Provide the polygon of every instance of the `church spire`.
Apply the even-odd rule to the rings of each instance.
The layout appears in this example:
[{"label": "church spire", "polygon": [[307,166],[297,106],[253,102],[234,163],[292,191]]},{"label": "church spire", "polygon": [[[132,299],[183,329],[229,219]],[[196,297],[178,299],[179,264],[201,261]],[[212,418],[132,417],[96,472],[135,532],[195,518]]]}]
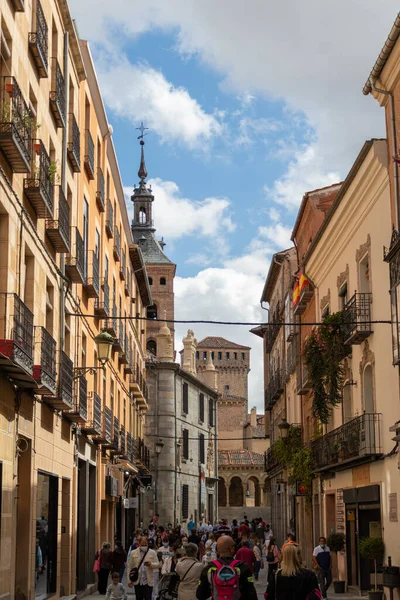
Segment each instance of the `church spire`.
[{"label": "church spire", "polygon": [[143,186],[146,182],[147,175],[148,175],[145,163],[144,152],[144,144],[145,146],[144,137],[146,134],[143,132],[149,128],[144,127],[142,120],[141,127],[135,128],[141,132],[137,139],[140,139],[141,151],[141,159],[139,168],[138,172],[138,176],[140,179],[140,185]]}]

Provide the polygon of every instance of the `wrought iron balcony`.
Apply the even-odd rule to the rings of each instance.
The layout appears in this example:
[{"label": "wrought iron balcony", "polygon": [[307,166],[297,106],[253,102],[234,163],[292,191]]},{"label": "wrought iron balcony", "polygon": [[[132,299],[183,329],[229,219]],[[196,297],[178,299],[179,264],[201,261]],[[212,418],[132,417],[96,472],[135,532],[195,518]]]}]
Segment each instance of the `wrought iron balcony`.
[{"label": "wrought iron balcony", "polygon": [[36,342],[40,347],[40,364],[34,366],[33,373],[33,378],[37,381],[38,387],[37,394],[44,396],[46,395],[55,396],[57,388],[56,381],[57,374],[56,365],[56,342],[44,327],[35,327],[35,334]]},{"label": "wrought iron balcony", "polygon": [[337,470],[348,468],[350,464],[372,461],[381,456],[383,451],[381,433],[381,427],[382,415],[378,413],[365,413],[352,419],[340,427],[311,442],[311,448],[315,465],[316,471]]},{"label": "wrought iron balcony", "polygon": [[131,275],[130,270],[128,267],[126,270],[126,275],[125,284],[124,288],[125,296],[129,297],[131,293]]},{"label": "wrought iron balcony", "polygon": [[117,338],[118,334],[118,326],[117,311],[117,307],[114,301],[112,309],[112,318],[107,320],[106,328],[107,332],[115,338]]},{"label": "wrought iron balcony", "polygon": [[86,434],[95,436],[99,436],[102,432],[102,420],[101,399],[99,395],[95,392],[91,394],[88,394],[87,403],[87,421],[82,424],[81,428]]},{"label": "wrought iron balcony", "polygon": [[277,369],[272,375],[271,377],[265,393],[265,409],[269,411],[271,410],[280,396],[283,392],[284,386],[282,373],[281,369]]},{"label": "wrought iron balcony", "polygon": [[77,227],[73,227],[72,230],[72,244],[70,253],[66,256],[66,265],[65,269],[67,275],[72,282],[82,284],[85,282],[85,262],[84,243]]},{"label": "wrought iron balcony", "polygon": [[36,388],[36,383],[33,377],[33,369],[34,365],[33,354],[33,314],[22,301],[17,294],[6,293],[0,292],[0,369],[7,377],[15,382],[21,387]]},{"label": "wrought iron balcony", "polygon": [[368,337],[373,333],[372,329],[370,309],[372,298],[372,293],[355,293],[351,299],[347,302],[343,312],[343,316],[345,324],[344,328],[345,338],[345,343],[349,345],[359,345]]},{"label": "wrought iron balcony", "polygon": [[48,27],[40,1],[41,0],[36,0],[36,15],[35,31],[29,33],[29,48],[38,71],[39,77],[43,78],[48,77]]},{"label": "wrought iron balcony", "polygon": [[96,201],[99,212],[105,212],[105,185],[103,172],[100,166],[97,170],[97,184]]},{"label": "wrought iron balcony", "polygon": [[143,469],[143,467],[147,470],[151,469],[150,468],[150,452],[146,445],[145,444],[143,439],[139,438],[138,443],[138,449],[137,456],[138,462],[139,460]]},{"label": "wrought iron balcony", "polygon": [[59,375],[57,393],[52,397],[45,397],[45,401],[60,410],[68,411],[72,409],[73,405],[73,362],[67,355],[65,352],[61,351],[59,358],[59,367],[58,371]]},{"label": "wrought iron balcony", "polygon": [[133,363],[133,351],[131,346],[129,342],[129,338],[127,334],[125,336],[125,357],[126,357],[124,369],[124,374],[126,375],[131,374],[134,372]]},{"label": "wrought iron balcony", "polygon": [[94,143],[90,132],[87,128],[85,131],[85,148],[84,165],[87,176],[89,180],[94,180],[95,176],[94,155]]},{"label": "wrought iron balcony", "polygon": [[24,0],[12,0],[12,4],[14,8],[15,12],[24,12],[25,10]]},{"label": "wrought iron balcony", "polygon": [[65,87],[64,78],[59,64],[57,58],[52,58],[52,74],[51,89],[49,97],[50,104],[50,108],[53,114],[58,129],[59,128],[64,128],[66,121],[66,110]]},{"label": "wrought iron balcony", "polygon": [[24,191],[26,196],[34,208],[38,218],[49,218],[53,217],[53,205],[55,174],[55,163],[51,161],[49,156],[41,140],[35,140],[34,143],[35,152],[33,154],[30,177],[24,180]]},{"label": "wrought iron balcony", "polygon": [[105,278],[102,283],[102,288],[100,296],[101,297],[96,300],[94,309],[96,316],[101,317],[110,317],[110,302],[109,287],[108,283]]},{"label": "wrought iron balcony", "polygon": [[302,285],[299,294],[299,298],[297,304],[293,308],[293,315],[302,315],[305,311],[308,303],[313,296],[313,288],[309,281],[304,277],[302,276],[299,281],[298,285]]},{"label": "wrought iron balcony", "polygon": [[113,206],[110,200],[108,200],[107,205],[107,217],[105,223],[105,227],[106,233],[109,239],[113,237],[114,233],[114,215]]},{"label": "wrought iron balcony", "polygon": [[286,381],[289,381],[291,375],[295,372],[299,359],[299,349],[295,339],[294,338],[290,344],[289,342],[287,349],[285,375],[286,373]]},{"label": "wrought iron balcony", "polygon": [[84,288],[88,297],[93,298],[99,298],[100,294],[100,287],[99,264],[99,257],[97,251],[89,251],[88,256],[87,276],[86,281]]},{"label": "wrought iron balcony", "polygon": [[74,114],[69,112],[69,129],[68,144],[67,149],[68,155],[72,168],[74,172],[81,172],[80,140],[80,131]]},{"label": "wrought iron balcony", "polygon": [[281,327],[281,303],[278,301],[274,311],[270,313],[271,317],[271,322],[266,324],[265,345],[266,353],[270,353],[272,349]]},{"label": "wrought iron balcony", "polygon": [[0,106],[0,149],[14,173],[26,173],[30,171],[32,152],[32,116],[26,103],[16,80],[14,77],[1,77]]},{"label": "wrought iron balcony", "polygon": [[88,407],[87,380],[84,375],[80,375],[76,381],[75,379],[75,401],[74,406],[71,412],[69,412],[68,417],[74,422],[80,424],[88,422]]},{"label": "wrought iron balcony", "polygon": [[136,447],[135,440],[132,435],[128,432],[127,435],[127,448],[126,452],[128,461],[132,464],[134,465],[136,461]]},{"label": "wrought iron balcony", "polygon": [[112,444],[112,412],[110,408],[106,406],[102,415],[101,430],[100,434],[95,437],[94,442],[102,444],[109,448]]},{"label": "wrought iron balcony", "polygon": [[119,262],[121,257],[121,248],[120,235],[120,231],[118,227],[115,227],[115,234],[114,253],[114,257],[115,261]]},{"label": "wrought iron balcony", "polygon": [[120,424],[119,420],[115,415],[113,418],[113,433],[112,444],[112,448],[116,453],[120,453]]},{"label": "wrought iron balcony", "polygon": [[306,395],[311,388],[311,380],[309,376],[308,370],[306,366],[302,360],[300,360],[296,368],[296,390],[297,394],[302,395]]},{"label": "wrought iron balcony", "polygon": [[71,243],[70,236],[70,210],[69,205],[62,190],[61,186],[58,186],[58,218],[54,220],[52,219],[46,219],[46,233],[50,240],[56,252],[61,253],[66,253],[70,252]]},{"label": "wrought iron balcony", "polygon": [[122,320],[121,320],[117,323],[118,329],[118,334],[115,340],[114,339],[114,344],[113,348],[119,353],[119,357],[123,352],[124,354],[124,324]]},{"label": "wrought iron balcony", "polygon": [[125,250],[123,247],[121,255],[122,257],[120,268],[120,279],[124,281],[126,278],[126,255]]},{"label": "wrought iron balcony", "polygon": [[121,425],[120,434],[120,450],[122,455],[126,456],[126,433],[125,426],[123,425]]}]

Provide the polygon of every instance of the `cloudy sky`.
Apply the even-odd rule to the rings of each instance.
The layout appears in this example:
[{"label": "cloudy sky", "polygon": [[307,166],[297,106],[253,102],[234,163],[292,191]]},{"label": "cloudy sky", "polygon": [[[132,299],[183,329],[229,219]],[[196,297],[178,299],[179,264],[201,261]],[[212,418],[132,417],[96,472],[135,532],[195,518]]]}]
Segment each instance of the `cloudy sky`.
[{"label": "cloudy sky", "polygon": [[[167,242],[166,252],[178,266],[176,282],[176,318],[234,321],[265,321],[259,302],[272,253],[289,246],[290,233],[303,192],[343,180],[366,138],[384,136],[383,112],[372,98],[363,96],[361,90],[396,17],[397,0],[338,0],[334,2],[282,0],[278,3],[261,0],[69,0],[81,37],[89,40],[114,137],[125,189],[130,192],[136,182],[139,153],[136,128],[142,119],[150,130],[146,140],[146,163],[156,199],[154,207],[157,234]],[[261,341],[241,326],[195,326],[196,338],[216,334],[253,347],[248,403],[263,408],[262,361]],[[178,339],[186,328],[177,327]]]}]

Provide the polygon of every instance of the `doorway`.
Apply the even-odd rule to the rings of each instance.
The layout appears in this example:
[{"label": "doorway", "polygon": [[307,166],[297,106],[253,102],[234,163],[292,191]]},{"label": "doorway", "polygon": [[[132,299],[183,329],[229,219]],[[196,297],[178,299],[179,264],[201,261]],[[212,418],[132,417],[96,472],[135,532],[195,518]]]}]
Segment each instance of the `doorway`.
[{"label": "doorway", "polygon": [[42,570],[38,572],[35,590],[35,598],[40,600],[51,594],[55,594],[57,590],[57,559],[58,537],[58,477],[42,472],[38,472],[38,477],[36,495],[36,564],[41,565]]},{"label": "doorway", "polygon": [[[16,537],[16,549],[24,548],[28,557],[30,554],[30,543],[32,494],[31,489],[32,485],[31,464],[31,441],[19,435],[18,446],[21,449],[18,457],[17,476],[17,514]],[[15,588],[17,592],[20,591],[28,597],[28,592],[30,585],[29,579],[32,563],[28,560],[17,560],[18,567],[15,571]]]},{"label": "doorway", "polygon": [[207,516],[208,521],[209,521],[212,523],[214,523],[214,516],[213,512],[214,500],[214,495],[209,493],[208,496]]}]

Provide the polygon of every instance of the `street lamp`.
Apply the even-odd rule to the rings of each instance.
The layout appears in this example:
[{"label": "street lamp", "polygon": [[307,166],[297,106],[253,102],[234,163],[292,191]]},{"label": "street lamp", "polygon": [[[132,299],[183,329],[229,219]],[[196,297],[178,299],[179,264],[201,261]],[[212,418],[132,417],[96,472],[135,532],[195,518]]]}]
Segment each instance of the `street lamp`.
[{"label": "street lamp", "polygon": [[158,513],[158,474],[159,458],[164,446],[164,441],[159,437],[156,441],[155,446],[156,457],[155,464],[155,474],[154,491],[153,495],[154,505],[154,514],[157,515]]},{"label": "street lamp", "polygon": [[156,450],[156,454],[158,457],[161,453],[164,446],[164,444],[163,440],[159,438],[156,442],[155,448]]},{"label": "street lamp", "polygon": [[286,418],[282,418],[281,422],[278,425],[278,427],[280,431],[280,435],[282,439],[286,439],[288,436],[290,425],[287,421]]},{"label": "street lamp", "polygon": [[101,366],[81,367],[76,367],[74,370],[74,379],[76,379],[83,375],[87,373],[94,374],[96,371],[101,369],[104,370],[106,363],[110,360],[111,354],[111,350],[114,343],[114,338],[110,334],[105,331],[103,331],[95,337],[94,341],[97,347],[97,356]]}]

